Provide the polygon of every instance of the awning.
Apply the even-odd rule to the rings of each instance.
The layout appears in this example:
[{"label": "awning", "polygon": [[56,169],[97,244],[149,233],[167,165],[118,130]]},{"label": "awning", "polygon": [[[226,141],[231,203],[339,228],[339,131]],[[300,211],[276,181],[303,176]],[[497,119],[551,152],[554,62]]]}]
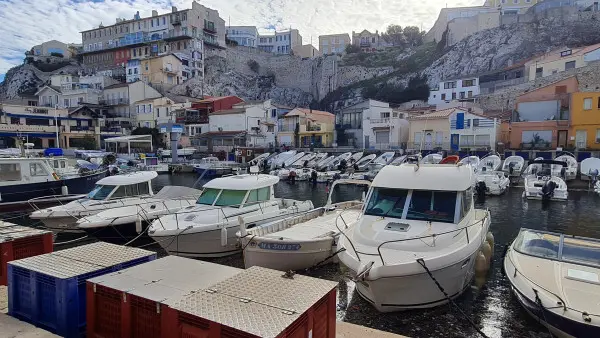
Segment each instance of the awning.
[{"label": "awning", "polygon": [[128,155],[131,155],[131,143],[149,143],[151,151],[153,150],[152,139],[152,135],[131,135],[127,136],[123,136],[104,139],[105,145],[106,147],[110,143],[114,143],[117,148],[119,143],[127,143],[128,151]]}]

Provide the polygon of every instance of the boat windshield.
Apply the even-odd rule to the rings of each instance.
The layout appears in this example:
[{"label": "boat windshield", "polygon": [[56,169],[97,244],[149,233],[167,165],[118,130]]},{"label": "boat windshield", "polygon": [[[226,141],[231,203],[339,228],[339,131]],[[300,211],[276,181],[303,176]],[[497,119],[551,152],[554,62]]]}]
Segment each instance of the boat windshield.
[{"label": "boat windshield", "polygon": [[600,241],[591,239],[567,237],[564,237],[562,251],[562,260],[580,264],[591,265],[598,267],[600,267]]},{"label": "boat windshield", "polygon": [[554,234],[544,233],[529,231],[522,231],[516,241],[514,246],[515,250],[521,253],[543,258],[554,259],[558,259],[558,255],[560,243],[560,235]]},{"label": "boat windshield", "polygon": [[200,196],[197,201],[197,204],[209,205],[213,205],[214,202],[218,195],[221,190],[219,189],[209,188],[205,188],[202,192]]},{"label": "boat windshield", "polygon": [[113,190],[114,190],[115,186],[100,185],[96,185],[94,189],[89,193],[87,197],[90,199],[97,200],[103,200],[107,198]]},{"label": "boat windshield", "polygon": [[246,195],[247,191],[243,190],[223,190],[214,205],[217,206],[226,206],[239,208],[242,203]]},{"label": "boat windshield", "polygon": [[386,216],[398,218],[402,218],[404,207],[409,190],[380,188],[374,188],[372,195],[365,211],[365,215],[382,216]]},{"label": "boat windshield", "polygon": [[455,215],[457,192],[451,191],[427,191],[415,190],[413,191],[406,218],[410,220],[417,220],[439,222],[454,223]]},{"label": "boat windshield", "polygon": [[514,247],[517,252],[537,257],[563,261],[575,264],[579,264],[600,267],[600,240],[580,237],[564,236],[560,234],[540,232],[536,231],[523,229],[515,241]]}]

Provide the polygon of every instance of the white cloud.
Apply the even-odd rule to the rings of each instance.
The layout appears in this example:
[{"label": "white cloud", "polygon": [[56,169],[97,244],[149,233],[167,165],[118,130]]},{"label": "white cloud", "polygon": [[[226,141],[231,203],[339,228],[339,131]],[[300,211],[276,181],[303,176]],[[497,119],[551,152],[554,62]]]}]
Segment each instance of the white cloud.
[{"label": "white cloud", "polygon": [[[364,29],[383,31],[388,24],[410,25],[423,26],[426,30],[433,25],[441,8],[445,6],[452,7],[482,5],[485,0],[302,0],[203,0],[201,4],[219,11],[221,17],[233,25],[254,25],[263,29],[272,25],[281,29],[291,27],[299,29],[305,43],[309,43],[311,38],[316,45],[318,35],[356,31]],[[105,25],[114,23],[116,17],[131,18],[137,10],[143,16],[150,16],[151,10],[155,9],[162,13],[169,11],[172,3],[180,9],[191,7],[191,0],[43,0],[0,0],[0,59],[0,74],[4,73],[11,67],[21,63],[24,57],[24,51],[41,42],[54,39],[66,42],[81,42],[80,31],[98,26],[101,22]]]}]

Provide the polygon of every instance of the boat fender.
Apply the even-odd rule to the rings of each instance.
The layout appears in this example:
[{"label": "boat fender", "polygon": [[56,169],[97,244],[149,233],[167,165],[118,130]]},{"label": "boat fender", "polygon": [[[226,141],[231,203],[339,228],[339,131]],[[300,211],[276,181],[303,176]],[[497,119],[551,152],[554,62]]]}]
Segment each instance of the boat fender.
[{"label": "boat fender", "polygon": [[241,237],[243,237],[247,236],[247,229],[245,223],[242,216],[238,216],[238,220],[240,228],[240,233]]},{"label": "boat fender", "polygon": [[227,233],[227,229],[224,225],[223,228],[221,230],[221,245],[223,246],[227,246],[227,240],[228,242]]},{"label": "boat fender", "polygon": [[487,241],[483,243],[482,250],[486,260],[486,270],[489,269],[490,261],[491,263],[492,250],[490,245]]},{"label": "boat fender", "polygon": [[64,197],[65,196],[69,194],[68,189],[69,188],[65,185],[64,184],[61,188],[61,193]]},{"label": "boat fender", "polygon": [[491,231],[489,231],[486,235],[486,240],[490,245],[492,249],[492,253],[493,252],[495,241],[495,239]]},{"label": "boat fender", "polygon": [[487,264],[485,255],[480,251],[479,251],[476,258],[475,263],[475,272],[478,274],[485,274],[487,270]]},{"label": "boat fender", "polygon": [[142,232],[142,221],[140,216],[138,212],[135,223],[136,231],[138,234]]}]

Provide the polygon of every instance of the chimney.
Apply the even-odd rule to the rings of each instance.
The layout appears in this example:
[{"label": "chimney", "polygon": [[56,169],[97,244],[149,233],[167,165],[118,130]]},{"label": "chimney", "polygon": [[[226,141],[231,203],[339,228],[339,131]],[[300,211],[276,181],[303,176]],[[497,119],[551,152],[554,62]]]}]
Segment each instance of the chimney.
[{"label": "chimney", "polygon": [[152,17],[157,17],[158,15],[158,11],[156,10],[152,10]]},{"label": "chimney", "polygon": [[172,13],[174,13],[178,11],[177,7],[176,6],[172,6]]}]

